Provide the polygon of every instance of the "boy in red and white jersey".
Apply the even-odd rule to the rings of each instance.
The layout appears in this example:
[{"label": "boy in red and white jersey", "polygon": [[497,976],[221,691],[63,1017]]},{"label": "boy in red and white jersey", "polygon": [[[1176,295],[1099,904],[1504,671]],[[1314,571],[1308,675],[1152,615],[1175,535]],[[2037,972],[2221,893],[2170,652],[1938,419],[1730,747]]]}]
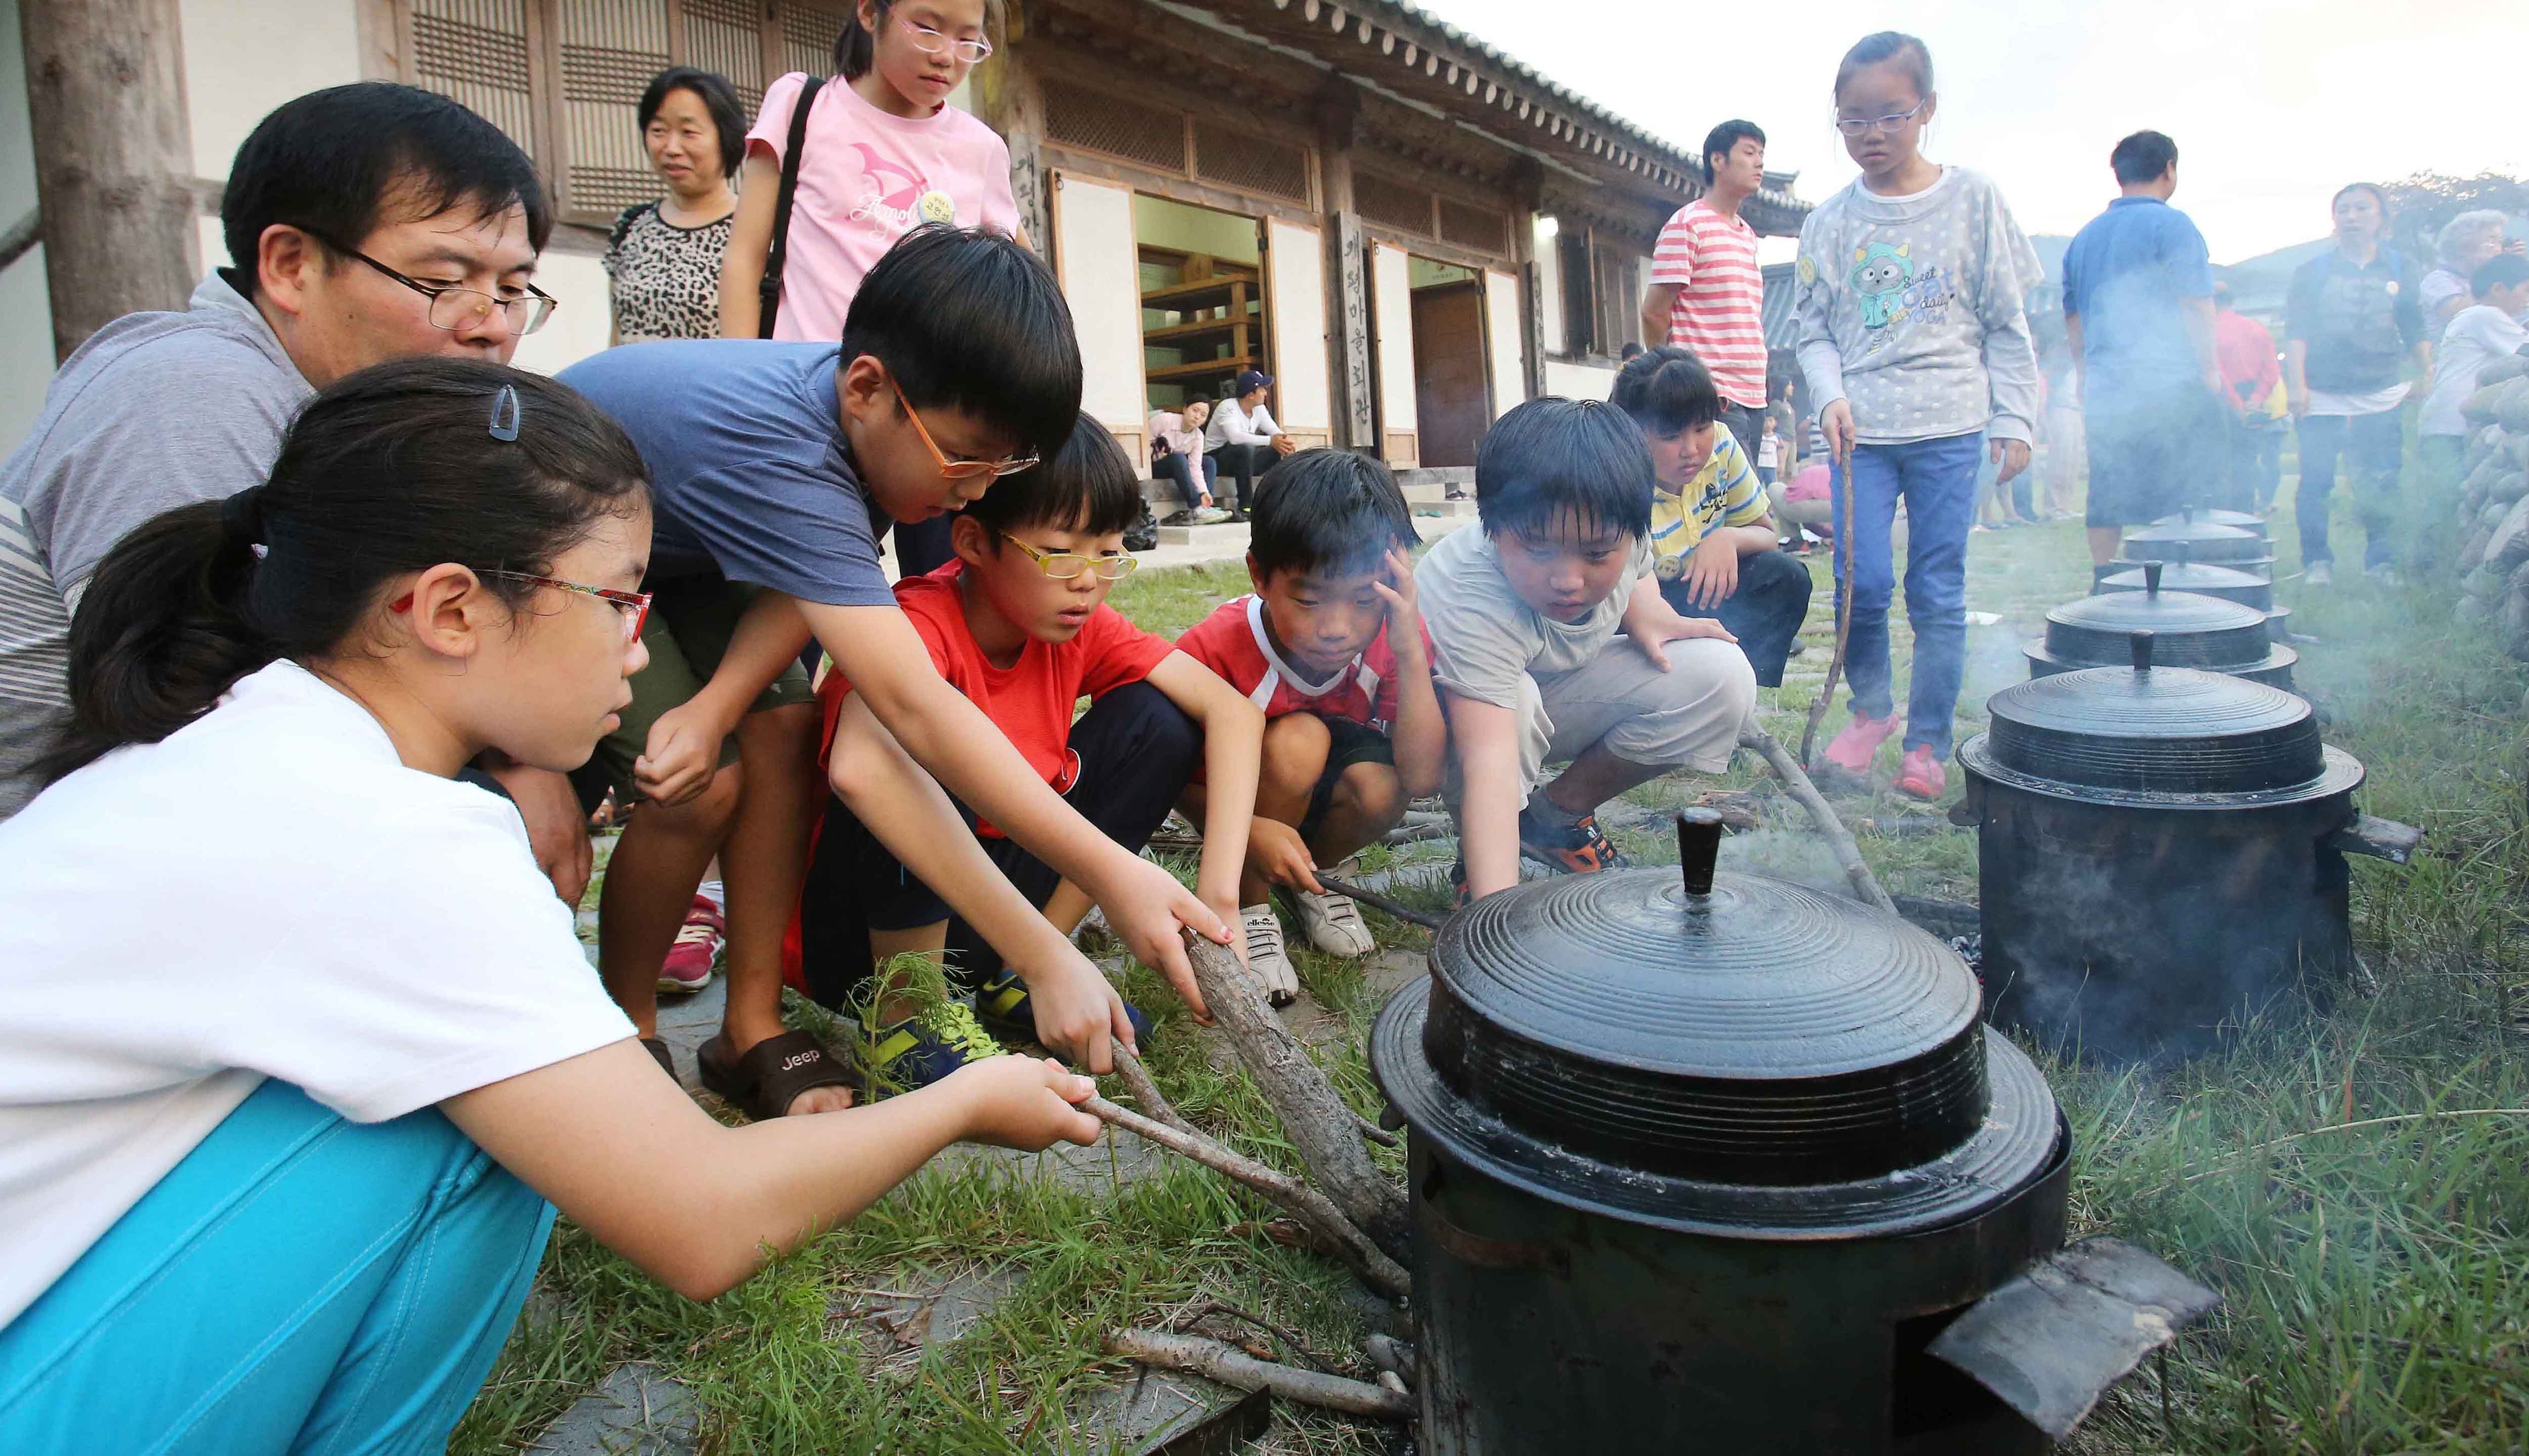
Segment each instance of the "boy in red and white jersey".
[{"label": "boy in red and white jersey", "polygon": [[[1408,550],[1417,539],[1409,508],[1388,469],[1350,451],[1317,450],[1294,455],[1267,473],[1256,492],[1249,568],[1257,592],[1224,604],[1178,639],[1177,648],[1244,693],[1267,718],[1255,812],[1239,895],[1250,963],[1280,1001],[1297,994],[1297,982],[1269,896],[1275,886],[1291,894],[1310,944],[1325,953],[1358,957],[1375,946],[1352,900],[1324,890],[1314,874],[1377,840],[1401,820],[1408,801],[1438,789],[1448,733],[1431,678],[1429,640],[1420,618]],[[1205,789],[1200,783],[1187,791],[1187,813],[1199,813]]]}]

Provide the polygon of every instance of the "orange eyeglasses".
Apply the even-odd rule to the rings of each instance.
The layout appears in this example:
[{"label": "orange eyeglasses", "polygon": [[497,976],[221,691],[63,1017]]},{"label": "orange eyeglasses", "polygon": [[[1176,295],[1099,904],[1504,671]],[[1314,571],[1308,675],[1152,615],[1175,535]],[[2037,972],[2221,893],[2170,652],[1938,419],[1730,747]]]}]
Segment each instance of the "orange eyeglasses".
[{"label": "orange eyeglasses", "polygon": [[987,476],[1006,476],[1037,466],[1042,458],[1034,453],[997,461],[970,460],[952,460],[938,447],[890,372],[888,382],[922,442],[934,457],[942,477],[951,480],[971,480]]}]

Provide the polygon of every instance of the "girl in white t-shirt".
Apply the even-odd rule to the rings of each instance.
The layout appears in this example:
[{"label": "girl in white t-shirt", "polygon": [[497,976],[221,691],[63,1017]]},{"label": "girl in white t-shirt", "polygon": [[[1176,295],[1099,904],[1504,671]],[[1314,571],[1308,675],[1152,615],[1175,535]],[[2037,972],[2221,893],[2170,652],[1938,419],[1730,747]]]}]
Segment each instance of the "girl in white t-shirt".
[{"label": "girl in white t-shirt", "polygon": [[119,544],[92,575],[71,636],[74,727],[47,768],[56,781],[0,831],[0,1452],[440,1450],[497,1356],[537,1267],[556,1204],[623,1257],[690,1298],[708,1299],[747,1277],[765,1257],[854,1214],[948,1143],[966,1137],[1027,1148],[1095,1138],[1088,1082],[1048,1063],[1000,1057],[874,1107],[727,1129],[663,1076],[595,979],[509,804],[454,777],[486,750],[556,772],[578,766],[629,697],[651,527],[641,462],[623,433],[564,385],[494,364],[439,359],[379,364],[319,394],[293,427],[267,486],[161,514]]}]

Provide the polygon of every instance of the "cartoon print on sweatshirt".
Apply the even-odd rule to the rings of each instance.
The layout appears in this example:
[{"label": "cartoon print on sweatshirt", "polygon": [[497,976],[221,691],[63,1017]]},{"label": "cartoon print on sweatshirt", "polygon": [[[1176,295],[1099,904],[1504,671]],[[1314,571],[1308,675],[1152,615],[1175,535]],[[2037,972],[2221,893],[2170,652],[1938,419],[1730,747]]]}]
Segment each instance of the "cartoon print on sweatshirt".
[{"label": "cartoon print on sweatshirt", "polygon": [[924,222],[954,222],[955,210],[954,198],[932,187],[928,177],[903,164],[883,156],[866,142],[851,144],[863,162],[862,201],[850,216],[855,221],[875,219],[901,234]]},{"label": "cartoon print on sweatshirt", "polygon": [[1854,266],[1847,279],[1855,291],[1861,323],[1874,334],[1864,355],[1875,353],[1890,342],[1892,326],[1910,317],[1938,323],[1956,293],[1947,276],[1938,266],[1925,268],[1917,275],[1910,245],[1874,242],[1856,249]]}]

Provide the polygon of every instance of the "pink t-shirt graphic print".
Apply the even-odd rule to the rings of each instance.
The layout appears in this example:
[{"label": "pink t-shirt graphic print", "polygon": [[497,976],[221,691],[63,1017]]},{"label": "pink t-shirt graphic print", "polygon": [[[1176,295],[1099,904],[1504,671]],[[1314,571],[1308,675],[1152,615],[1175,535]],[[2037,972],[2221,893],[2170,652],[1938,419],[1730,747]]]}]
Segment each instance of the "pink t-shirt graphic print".
[{"label": "pink t-shirt graphic print", "polygon": [[[790,229],[776,339],[835,342],[859,282],[902,234],[931,221],[1015,231],[1017,217],[1004,142],[976,117],[950,106],[919,120],[897,117],[867,102],[838,77],[822,87],[812,105]],[[790,117],[806,76],[793,72],[769,87],[748,140],[778,160],[787,139]]]}]

